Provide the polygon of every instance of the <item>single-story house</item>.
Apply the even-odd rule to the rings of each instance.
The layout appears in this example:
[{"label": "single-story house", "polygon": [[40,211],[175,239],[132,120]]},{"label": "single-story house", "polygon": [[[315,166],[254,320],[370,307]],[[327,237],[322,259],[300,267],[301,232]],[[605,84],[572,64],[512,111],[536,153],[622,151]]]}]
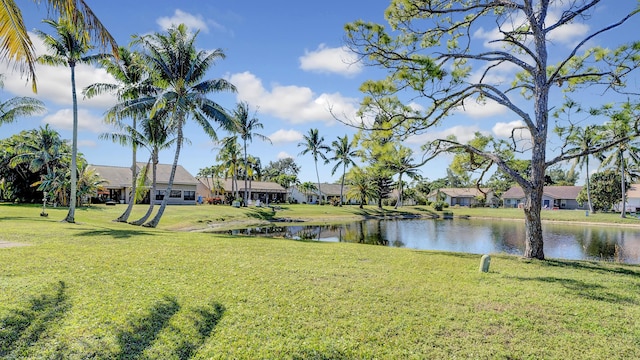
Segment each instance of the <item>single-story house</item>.
[{"label": "single-story house", "polygon": [[[251,181],[247,181],[247,188],[249,199],[249,205],[256,204],[285,203],[287,196],[287,190],[276,182]],[[211,198],[215,201],[226,202],[230,199],[234,199],[235,197],[231,179],[218,179],[210,177],[198,177],[198,185],[197,196],[204,199]],[[242,199],[244,196],[245,184],[245,180],[237,180],[237,188],[238,198]]]},{"label": "single-story house", "polygon": [[[626,201],[625,212],[631,212],[640,213],[640,184],[631,184],[626,192]],[[616,209],[618,211],[622,211],[622,202],[619,203]]]},{"label": "single-story house", "polygon": [[479,188],[481,189],[475,188],[443,188],[433,191],[427,196],[427,201],[436,202],[441,200],[446,202],[449,206],[453,206],[457,205],[462,206],[471,206],[480,203],[480,199],[485,198],[485,204],[490,205],[497,203],[497,198],[494,193],[490,188]]},{"label": "single-story house", "polygon": [[[581,204],[576,200],[583,186],[544,186],[542,201],[542,209],[588,209],[588,204]],[[520,186],[514,186],[501,195],[502,196],[504,207],[511,208],[521,207],[525,199],[524,192]]]},{"label": "single-story house", "polygon": [[[103,200],[110,200],[122,203],[128,203],[131,199],[131,190],[132,186],[131,175],[131,168],[127,167],[96,165],[88,165],[93,168],[100,178],[104,179],[106,183],[98,193],[98,197]],[[172,189],[167,203],[174,205],[193,205],[196,201],[196,190],[198,182],[185,168],[178,164],[174,178]],[[156,171],[156,194],[147,194],[142,203],[149,203],[151,197],[156,204],[162,203],[168,184],[171,171],[172,165],[168,164],[158,164]],[[150,190],[152,183],[152,175],[150,170],[145,181],[145,186]],[[137,171],[140,172],[147,164],[140,161],[137,165]]]},{"label": "single-story house", "polygon": [[[291,198],[299,203],[303,203],[314,204],[318,203],[319,194],[321,197],[322,201],[330,202],[334,199],[340,199],[341,185],[332,183],[320,183],[320,195],[316,189],[308,193],[299,188],[301,187],[293,187],[291,190]],[[357,199],[348,199],[346,195],[349,185],[344,185],[342,192],[343,203],[348,204],[357,204]],[[318,186],[315,182],[314,185]]]}]

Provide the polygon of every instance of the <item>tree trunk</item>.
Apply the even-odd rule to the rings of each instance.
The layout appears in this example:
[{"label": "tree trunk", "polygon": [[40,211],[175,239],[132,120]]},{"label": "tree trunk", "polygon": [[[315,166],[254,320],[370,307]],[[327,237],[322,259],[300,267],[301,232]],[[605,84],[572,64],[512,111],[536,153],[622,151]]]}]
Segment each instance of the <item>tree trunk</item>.
[{"label": "tree trunk", "polygon": [[243,194],[244,200],[244,207],[248,206],[248,199],[247,194],[248,196],[247,181],[248,173],[247,154],[247,150],[246,139],[244,142],[244,172],[245,170],[244,179],[244,196]]},{"label": "tree trunk", "polygon": [[75,64],[70,63],[71,76],[72,94],[73,118],[72,152],[71,164],[69,210],[64,222],[75,223],[75,214],[77,190],[77,145],[78,121],[77,98],[75,80]]},{"label": "tree trunk", "polygon": [[154,208],[157,178],[157,171],[158,157],[157,152],[152,156],[152,186],[150,191],[149,198],[150,204],[147,211],[144,216],[139,219],[135,221],[130,222],[130,224],[135,225],[142,225],[151,215]]},{"label": "tree trunk", "polygon": [[321,203],[322,193],[320,183],[319,174],[317,164],[317,158],[315,161],[315,168],[317,176],[317,181],[318,187],[317,192],[318,190],[318,205],[322,204]]},{"label": "tree trunk", "polygon": [[588,156],[587,154],[586,165],[586,170],[587,174],[586,179],[587,192],[587,196],[589,212],[592,213],[594,212],[593,209],[591,198],[590,189],[589,170]]},{"label": "tree trunk", "polygon": [[151,227],[155,228],[158,224],[163,214],[167,204],[168,200],[173,184],[177,167],[182,143],[183,139],[183,132],[182,125],[183,121],[180,121],[180,123],[178,126],[177,140],[177,144],[174,159],[172,166],[168,185],[164,195],[163,200],[158,211],[153,219],[149,222],[142,225],[145,227]]},{"label": "tree trunk", "polygon": [[625,166],[624,161],[623,152],[620,152],[621,174],[621,181],[622,201],[621,218],[626,218],[626,199],[625,178]]},{"label": "tree trunk", "polygon": [[535,186],[530,189],[525,189],[525,203],[524,207],[525,219],[525,245],[524,258],[534,258],[544,260],[544,255],[541,218],[541,211],[543,188],[542,186]]},{"label": "tree trunk", "polygon": [[343,204],[343,193],[344,183],[346,172],[346,165],[343,165],[343,174],[341,179],[340,196],[340,206],[344,205]]},{"label": "tree trunk", "polygon": [[[137,153],[137,146],[134,139],[132,146],[132,161],[131,172],[132,180],[131,195],[129,200],[128,205],[125,211],[121,216],[114,220],[116,222],[127,222],[132,210],[135,200],[137,188],[137,161],[136,157]],[[135,116],[132,121],[132,126],[133,130],[136,130],[136,121]]]}]

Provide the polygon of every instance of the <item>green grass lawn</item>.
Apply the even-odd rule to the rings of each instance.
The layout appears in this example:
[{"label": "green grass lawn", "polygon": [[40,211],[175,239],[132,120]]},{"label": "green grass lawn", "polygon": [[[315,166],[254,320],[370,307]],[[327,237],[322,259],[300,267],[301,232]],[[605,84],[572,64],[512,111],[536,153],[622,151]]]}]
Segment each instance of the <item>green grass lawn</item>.
[{"label": "green grass lawn", "polygon": [[[324,221],[384,215],[374,208],[287,205],[273,214],[270,209],[237,209],[226,206],[169,206],[158,230],[111,222],[125,207],[94,206],[76,211],[76,224],[60,223],[67,209],[48,209],[49,217],[39,217],[39,207],[1,204],[0,209],[0,241],[32,245],[0,249],[0,358],[17,359],[453,359],[639,359],[640,353],[640,266],[578,261],[527,261],[518,257],[493,255],[489,274],[478,272],[480,256],[351,244],[233,237],[177,229],[201,229],[215,223],[261,222],[272,217]],[[429,214],[431,209],[416,207],[403,210],[408,213]],[[469,215],[473,209],[450,209],[457,215]],[[144,207],[136,207],[134,217],[144,212]],[[398,214],[387,208],[386,215]]]}]

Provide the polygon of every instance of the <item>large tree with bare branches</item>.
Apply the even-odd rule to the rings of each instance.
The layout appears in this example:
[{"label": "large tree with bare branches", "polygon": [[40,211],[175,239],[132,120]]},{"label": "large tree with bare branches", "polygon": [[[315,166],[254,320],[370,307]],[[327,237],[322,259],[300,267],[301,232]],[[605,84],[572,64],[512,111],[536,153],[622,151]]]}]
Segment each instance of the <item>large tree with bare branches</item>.
[{"label": "large tree with bare branches", "polygon": [[[439,139],[425,144],[428,159],[443,152],[464,151],[488,160],[480,163],[487,167],[495,166],[510,176],[523,188],[526,198],[524,206],[526,228],[525,257],[544,259],[542,231],[540,214],[546,168],[551,165],[601,150],[623,140],[611,139],[605,144],[579,152],[566,152],[561,144],[552,152],[547,149],[549,126],[550,96],[561,96],[561,90],[577,91],[587,86],[599,85],[610,89],[624,87],[624,77],[638,65],[638,44],[629,44],[610,50],[590,46],[604,34],[622,28],[640,9],[637,4],[606,0],[392,0],[385,14],[390,27],[361,21],[346,25],[347,43],[366,63],[386,69],[387,75],[384,79],[367,81],[360,88],[366,94],[360,112],[369,112],[389,118],[396,132],[406,135],[423,133],[446,120],[448,116],[473,102],[494,102],[504,107],[521,120],[522,129],[513,130],[510,141],[496,141],[481,148],[459,142],[455,138]],[[569,47],[557,46],[553,37],[574,23],[588,24],[603,4],[617,8],[619,18],[599,29],[592,29]],[[513,165],[513,153],[527,153],[532,161],[527,174],[518,171]],[[517,68],[513,81],[505,81],[500,71],[505,67]],[[492,37],[486,44],[473,36],[479,32],[490,33]],[[409,106],[418,102],[422,107]],[[485,31],[492,26],[496,31]]]}]

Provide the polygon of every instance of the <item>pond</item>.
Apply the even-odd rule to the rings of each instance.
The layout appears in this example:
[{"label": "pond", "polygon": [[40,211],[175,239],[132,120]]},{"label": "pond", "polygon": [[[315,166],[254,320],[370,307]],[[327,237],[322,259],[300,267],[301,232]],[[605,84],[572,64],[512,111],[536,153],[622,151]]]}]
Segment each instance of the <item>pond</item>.
[{"label": "pond", "polygon": [[[435,250],[481,254],[503,253],[521,255],[524,251],[524,238],[525,230],[524,221],[464,219],[443,220],[439,219],[375,219],[346,224],[317,226],[301,225],[259,227],[225,232],[237,235],[255,235],[271,237],[280,237],[299,240],[312,240],[334,242],[348,242],[427,250]],[[555,223],[543,223],[544,250],[546,258],[553,258],[577,260],[598,260],[613,261],[632,264],[640,264],[640,229],[615,226],[607,227],[588,225],[571,225]]]}]

